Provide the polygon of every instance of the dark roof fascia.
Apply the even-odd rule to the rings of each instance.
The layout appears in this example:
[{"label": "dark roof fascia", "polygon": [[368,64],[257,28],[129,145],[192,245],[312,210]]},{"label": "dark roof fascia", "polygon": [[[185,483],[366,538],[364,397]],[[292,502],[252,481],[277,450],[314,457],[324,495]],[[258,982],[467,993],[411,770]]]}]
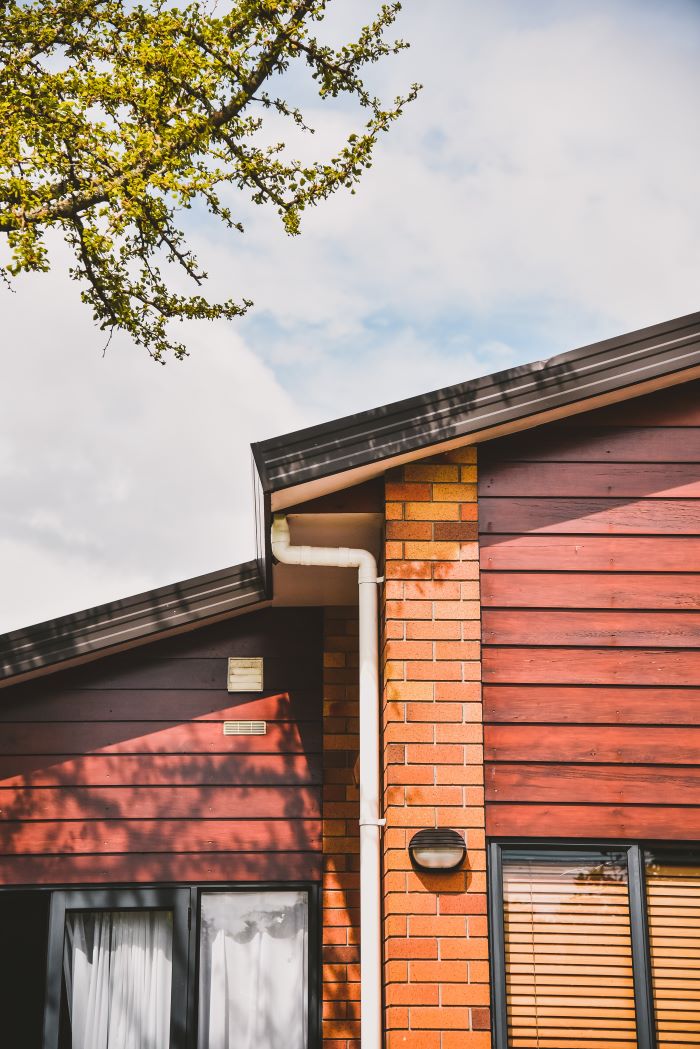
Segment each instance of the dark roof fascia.
[{"label": "dark roof fascia", "polygon": [[45,622],[0,636],[0,687],[45,672],[81,662],[212,622],[245,611],[250,611],[267,600],[258,560],[245,563]]},{"label": "dark roof fascia", "polygon": [[605,395],[613,395],[648,381],[674,375],[700,365],[700,312],[587,346],[550,358],[287,434],[251,445],[263,492],[269,494],[454,440],[473,437],[504,424],[510,424]]}]

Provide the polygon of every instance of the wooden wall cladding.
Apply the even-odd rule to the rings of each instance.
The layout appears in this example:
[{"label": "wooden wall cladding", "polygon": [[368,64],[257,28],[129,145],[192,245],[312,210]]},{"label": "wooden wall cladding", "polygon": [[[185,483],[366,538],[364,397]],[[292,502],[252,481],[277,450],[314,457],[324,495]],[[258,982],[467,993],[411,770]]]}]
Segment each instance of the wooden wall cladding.
[{"label": "wooden wall cladding", "polygon": [[[322,617],[317,609],[268,609],[4,690],[0,699],[0,880],[6,884],[132,881],[282,880],[320,878],[322,747],[321,729]],[[226,688],[228,656],[264,656],[264,692],[229,694]],[[267,720],[266,736],[223,736],[223,720]]]},{"label": "wooden wall cladding", "polygon": [[695,382],[489,443],[480,452],[479,481],[487,828],[489,835],[700,840],[700,383]]}]

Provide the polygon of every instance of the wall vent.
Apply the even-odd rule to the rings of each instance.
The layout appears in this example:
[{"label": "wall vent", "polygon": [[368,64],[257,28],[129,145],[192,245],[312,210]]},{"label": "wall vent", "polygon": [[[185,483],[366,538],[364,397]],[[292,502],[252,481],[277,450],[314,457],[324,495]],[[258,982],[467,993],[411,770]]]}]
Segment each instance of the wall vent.
[{"label": "wall vent", "polygon": [[266,721],[240,720],[223,721],[223,734],[226,736],[236,736],[265,735],[267,731],[267,725]]},{"label": "wall vent", "polygon": [[263,659],[259,657],[250,658],[230,657],[228,661],[227,689],[229,693],[236,692],[246,692],[263,691]]}]

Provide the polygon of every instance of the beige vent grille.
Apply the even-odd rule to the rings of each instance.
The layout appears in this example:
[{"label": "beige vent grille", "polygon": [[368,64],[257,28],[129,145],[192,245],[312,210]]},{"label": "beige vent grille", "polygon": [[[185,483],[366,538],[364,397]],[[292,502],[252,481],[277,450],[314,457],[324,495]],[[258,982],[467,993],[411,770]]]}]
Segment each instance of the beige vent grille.
[{"label": "beige vent grille", "polygon": [[263,661],[261,657],[248,658],[230,657],[228,661],[228,668],[227,689],[229,693],[236,692],[246,692],[263,691]]},{"label": "beige vent grille", "polygon": [[267,731],[267,725],[265,721],[254,721],[232,720],[223,722],[223,734],[226,736],[244,735],[248,736],[253,735],[265,735]]}]

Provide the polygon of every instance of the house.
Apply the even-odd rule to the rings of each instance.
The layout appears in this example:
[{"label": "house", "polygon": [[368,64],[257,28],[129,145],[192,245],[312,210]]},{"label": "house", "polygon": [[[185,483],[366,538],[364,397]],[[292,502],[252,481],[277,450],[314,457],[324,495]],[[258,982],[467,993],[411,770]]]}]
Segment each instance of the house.
[{"label": "house", "polygon": [[252,562],[0,637],[0,923],[3,1044],[34,1049],[315,1049],[419,1049],[688,1047],[700,1042],[700,313],[542,361],[254,445],[259,553]]}]

